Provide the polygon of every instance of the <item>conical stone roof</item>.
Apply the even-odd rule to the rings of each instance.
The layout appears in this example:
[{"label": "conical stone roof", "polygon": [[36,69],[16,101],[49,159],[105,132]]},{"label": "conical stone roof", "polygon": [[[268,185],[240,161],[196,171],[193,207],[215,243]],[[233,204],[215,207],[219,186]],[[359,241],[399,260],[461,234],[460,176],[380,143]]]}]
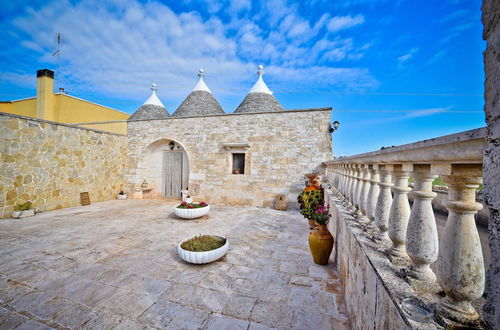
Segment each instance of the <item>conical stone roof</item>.
[{"label": "conical stone roof", "polygon": [[144,104],[137,109],[134,113],[129,119],[130,120],[156,119],[161,119],[168,118],[169,114],[167,110],[159,99],[156,94],[157,87],[155,83],[151,86],[152,94]]},{"label": "conical stone roof", "polygon": [[176,117],[185,116],[200,116],[218,114],[224,114],[224,112],[217,100],[214,97],[210,90],[205,83],[203,78],[205,74],[203,69],[200,69],[198,74],[199,78],[198,82],[193,90],[186,98],[176,110],[172,115]]},{"label": "conical stone roof", "polygon": [[279,103],[272,94],[268,87],[263,80],[262,76],[263,74],[263,66],[259,65],[257,73],[259,77],[257,81],[242,102],[233,113],[265,112],[273,112],[284,111],[283,107]]}]

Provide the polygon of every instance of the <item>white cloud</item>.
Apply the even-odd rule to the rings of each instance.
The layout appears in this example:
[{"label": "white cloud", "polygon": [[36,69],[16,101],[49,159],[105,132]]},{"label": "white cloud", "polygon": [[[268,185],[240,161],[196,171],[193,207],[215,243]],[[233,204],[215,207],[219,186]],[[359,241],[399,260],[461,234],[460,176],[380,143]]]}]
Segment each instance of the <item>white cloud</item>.
[{"label": "white cloud", "polygon": [[452,108],[448,107],[441,107],[437,108],[417,109],[407,110],[406,112],[401,110],[402,114],[401,115],[360,121],[353,123],[349,128],[358,128],[367,126],[378,125],[393,122],[401,121],[410,119],[414,118],[425,117],[447,112]]},{"label": "white cloud", "polygon": [[431,57],[427,62],[427,64],[431,64],[435,63],[439,61],[446,55],[447,51],[445,50],[440,50]]},{"label": "white cloud", "polygon": [[364,16],[359,14],[355,16],[354,17],[350,15],[346,16],[336,16],[331,19],[330,20],[327,26],[328,30],[331,32],[336,32],[341,30],[350,28],[360,24],[364,23]]},{"label": "white cloud", "polygon": [[250,10],[252,7],[252,1],[248,0],[232,0],[231,3],[231,7],[238,11],[245,10]]},{"label": "white cloud", "polygon": [[400,69],[405,68],[406,63],[413,58],[413,57],[419,50],[419,48],[418,47],[414,47],[407,53],[397,58],[398,64],[398,66]]},{"label": "white cloud", "polygon": [[[166,5],[153,1],[142,3],[136,0],[113,0],[102,3],[98,0],[90,0],[77,3],[67,0],[49,2],[43,6],[14,19],[10,24],[11,30],[24,36],[13,47],[37,57],[37,63],[51,64],[54,69],[56,61],[51,55],[56,46],[56,34],[62,31],[63,39],[61,54],[61,85],[75,95],[102,95],[142,101],[148,97],[150,83],[157,82],[159,89],[158,94],[166,104],[180,103],[195,84],[198,68],[204,68],[207,73],[207,83],[217,96],[229,97],[237,95],[240,99],[255,80],[256,64],[266,63],[267,82],[276,87],[295,89],[307,82],[312,86],[323,88],[334,86],[338,88],[373,88],[378,83],[366,68],[331,68],[327,62],[338,61],[355,51],[352,39],[341,39],[329,40],[324,28],[331,23],[329,15],[325,14],[315,20],[314,25],[298,14],[294,6],[290,6],[283,0],[273,0],[266,3],[265,17],[260,21],[248,16],[232,17],[228,23],[216,16],[203,17],[199,12],[175,12]],[[251,8],[252,2],[241,0],[232,4],[233,10],[242,13]],[[206,1],[209,11],[222,9],[227,2]],[[19,84],[24,84],[26,80],[24,76],[6,72],[4,76],[12,80],[19,79]],[[262,25],[262,20],[275,23],[274,27]],[[314,37],[319,38],[322,42],[308,43]]]},{"label": "white cloud", "polygon": [[[379,82],[371,76],[368,70],[364,68],[338,68],[317,66],[313,66],[299,69],[295,68],[279,67],[271,66],[266,69],[269,73],[273,74],[277,83],[286,81],[293,82],[295,86],[301,87],[305,87],[318,81],[328,81],[333,87],[342,89],[348,85],[350,90],[361,90],[374,88],[378,86]],[[287,91],[287,84],[280,84],[281,88],[274,88],[275,91]]]}]

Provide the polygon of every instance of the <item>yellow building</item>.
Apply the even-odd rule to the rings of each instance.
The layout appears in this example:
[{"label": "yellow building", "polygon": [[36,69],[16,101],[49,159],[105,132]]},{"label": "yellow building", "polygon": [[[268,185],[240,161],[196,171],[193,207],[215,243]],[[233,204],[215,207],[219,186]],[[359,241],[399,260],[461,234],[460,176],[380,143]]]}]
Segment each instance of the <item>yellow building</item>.
[{"label": "yellow building", "polygon": [[[127,134],[127,126],[125,120],[129,119],[130,115],[126,113],[62,93],[53,93],[54,72],[47,69],[37,70],[37,92],[35,97],[3,102],[0,102],[0,112],[42,119],[57,122],[69,124],[78,124],[85,127],[122,134]],[[79,124],[88,122],[104,122],[101,124]]]}]

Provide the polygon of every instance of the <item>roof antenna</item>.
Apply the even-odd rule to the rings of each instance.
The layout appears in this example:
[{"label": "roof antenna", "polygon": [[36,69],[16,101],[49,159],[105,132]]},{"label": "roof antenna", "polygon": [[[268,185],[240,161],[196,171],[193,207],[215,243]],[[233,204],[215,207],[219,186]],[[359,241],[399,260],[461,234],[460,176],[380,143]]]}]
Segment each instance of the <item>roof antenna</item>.
[{"label": "roof antenna", "polygon": [[59,91],[59,78],[60,54],[61,37],[61,33],[58,33],[57,38],[57,50],[51,55],[53,56],[57,55],[57,62],[56,79],[56,90]]}]

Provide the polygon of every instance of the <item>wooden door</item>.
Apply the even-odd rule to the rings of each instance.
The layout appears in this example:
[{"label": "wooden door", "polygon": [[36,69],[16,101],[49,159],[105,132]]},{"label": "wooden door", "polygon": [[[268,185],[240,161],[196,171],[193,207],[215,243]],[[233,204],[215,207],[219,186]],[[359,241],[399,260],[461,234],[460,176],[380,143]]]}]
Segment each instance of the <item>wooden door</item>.
[{"label": "wooden door", "polygon": [[177,198],[181,197],[182,183],[183,163],[183,159],[182,152],[171,151],[163,152],[163,166],[164,188],[164,193],[165,197],[170,197]]}]

